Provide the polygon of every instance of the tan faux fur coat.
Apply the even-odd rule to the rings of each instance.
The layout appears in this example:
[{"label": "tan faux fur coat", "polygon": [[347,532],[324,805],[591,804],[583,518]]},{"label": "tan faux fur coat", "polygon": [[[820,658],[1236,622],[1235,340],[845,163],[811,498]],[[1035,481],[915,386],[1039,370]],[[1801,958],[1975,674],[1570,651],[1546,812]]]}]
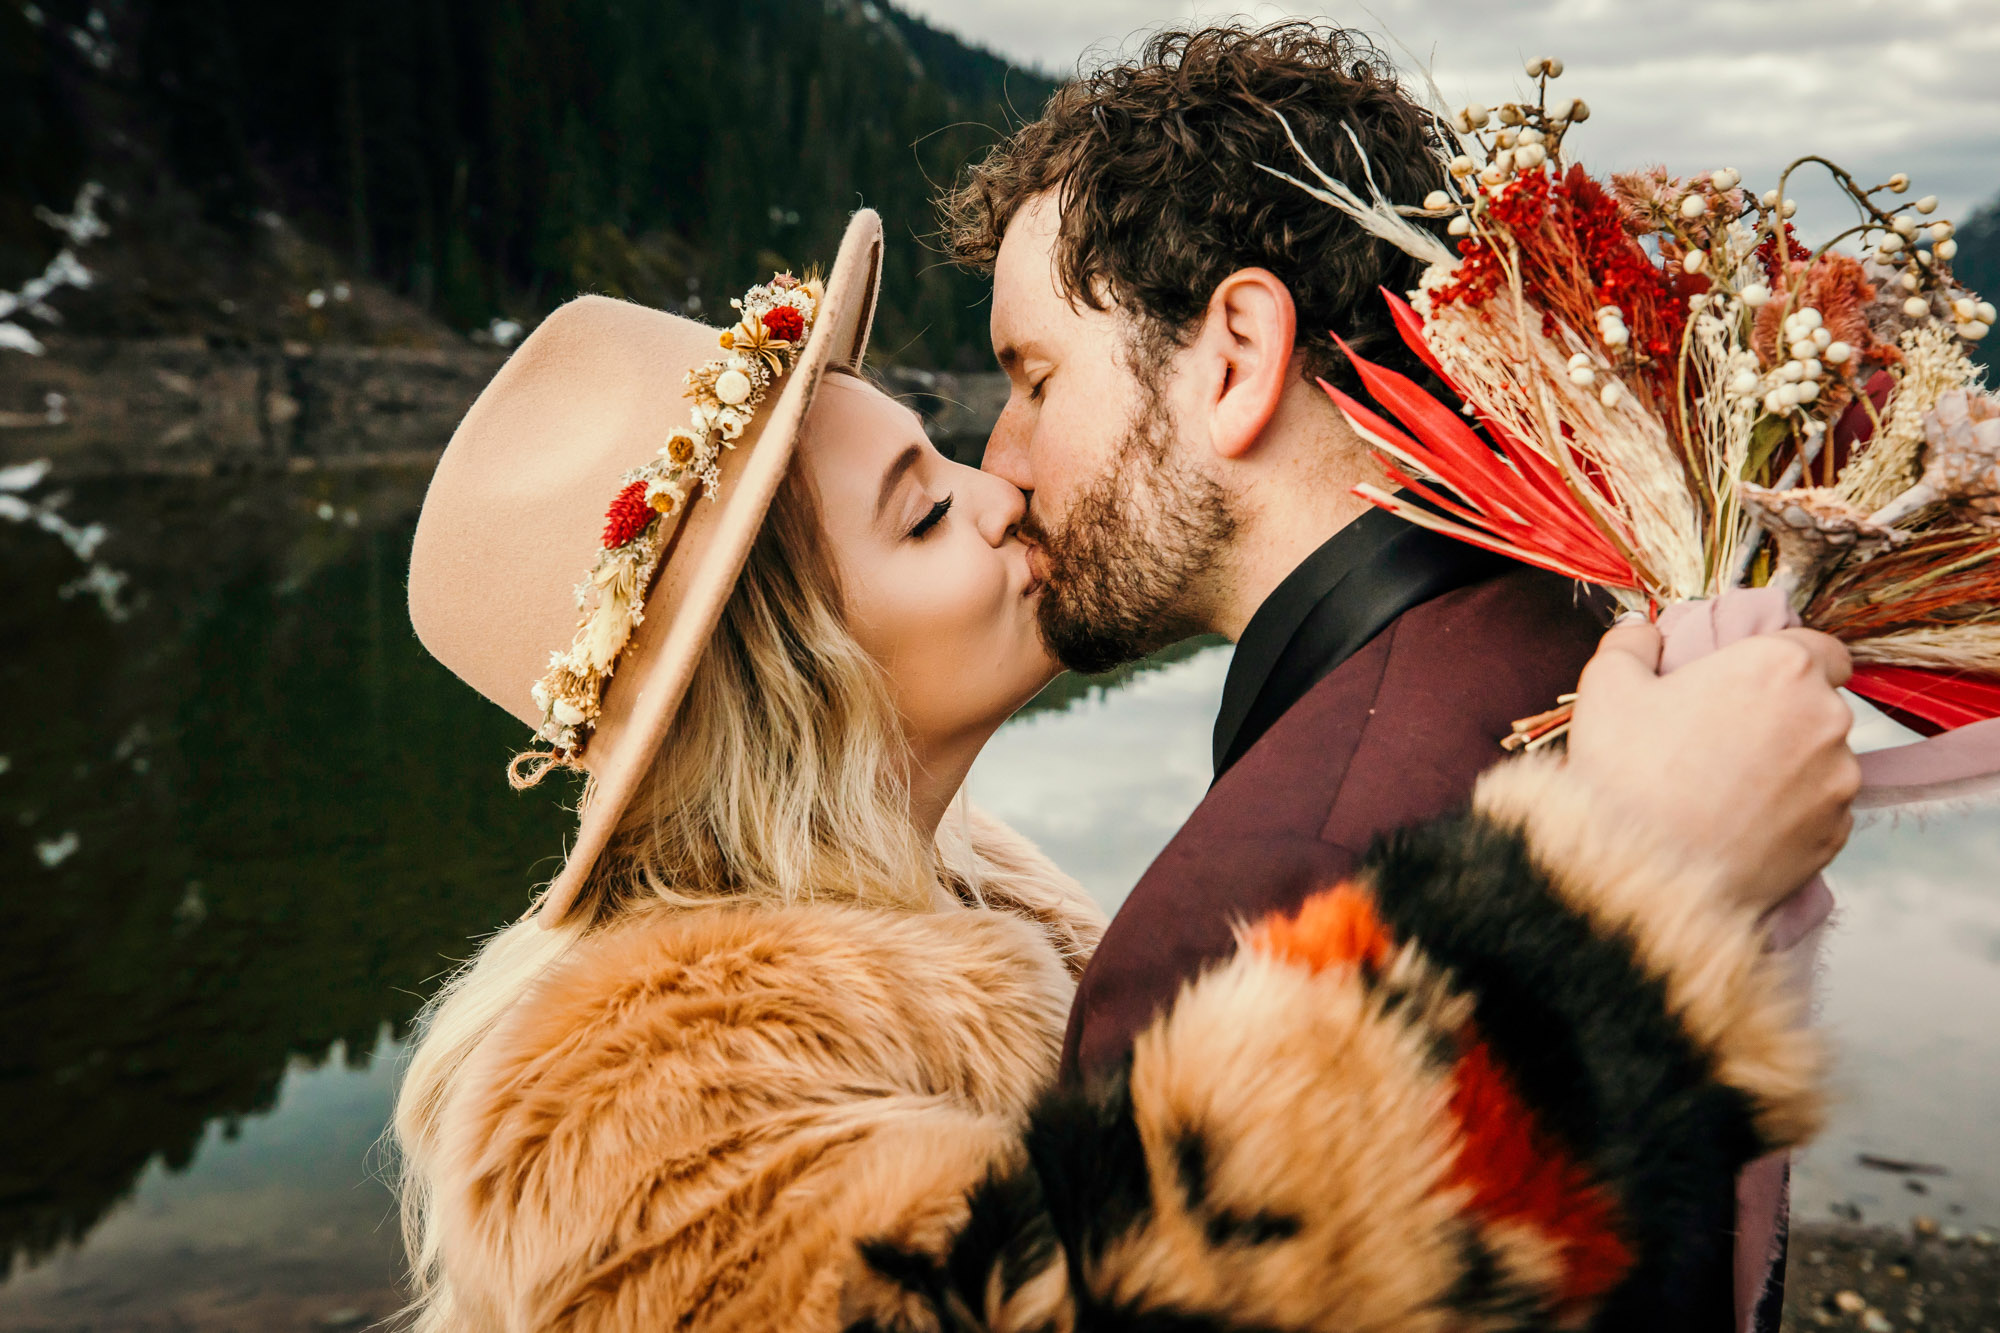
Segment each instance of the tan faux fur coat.
[{"label": "tan faux fur coat", "polygon": [[585,939],[485,1038],[442,1106],[436,1204],[443,1270],[460,1321],[470,1330],[831,1330],[1322,1329],[1344,1333],[1434,1333],[1616,1326],[1620,1297],[1673,1272],[1677,1212],[1762,1151],[1801,1140],[1816,1118],[1816,1057],[1747,918],[1719,906],[1705,872],[1631,836],[1556,764],[1517,761],[1486,779],[1470,812],[1391,840],[1294,917],[1246,924],[1239,954],[1181,993],[1110,1082],[1084,1090],[1049,1089],[1079,956],[1096,938],[1096,914],[1051,867],[1035,900],[921,914],[816,905],[649,912]]}]

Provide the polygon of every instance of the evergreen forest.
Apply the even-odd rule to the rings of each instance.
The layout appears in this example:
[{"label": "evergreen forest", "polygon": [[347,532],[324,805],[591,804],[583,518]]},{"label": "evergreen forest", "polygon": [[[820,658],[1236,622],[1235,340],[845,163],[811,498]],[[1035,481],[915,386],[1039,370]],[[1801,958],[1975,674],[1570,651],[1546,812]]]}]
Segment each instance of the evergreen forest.
[{"label": "evergreen forest", "polygon": [[848,213],[864,203],[883,212],[890,239],[876,348],[889,359],[937,367],[976,364],[985,354],[985,310],[980,282],[939,262],[931,195],[1010,124],[1037,111],[1054,86],[880,2],[841,0],[332,0],[315,6],[250,0],[43,0],[0,6],[0,285],[40,266],[53,243],[33,207],[65,208],[86,175],[108,176],[124,197],[175,195],[202,227],[247,237],[271,213],[464,331],[503,313],[528,320],[581,289],[697,312],[778,268],[830,258]]}]

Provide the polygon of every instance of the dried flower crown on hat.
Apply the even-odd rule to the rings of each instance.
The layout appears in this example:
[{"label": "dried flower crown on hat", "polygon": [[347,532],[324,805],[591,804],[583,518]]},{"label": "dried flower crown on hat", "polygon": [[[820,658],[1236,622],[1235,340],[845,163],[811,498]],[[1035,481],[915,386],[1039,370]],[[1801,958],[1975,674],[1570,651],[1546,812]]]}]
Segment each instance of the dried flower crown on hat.
[{"label": "dried flower crown on hat", "polygon": [[[1951,276],[1957,243],[1933,196],[1898,203],[1910,184],[1901,172],[1870,188],[1820,156],[1793,161],[1772,190],[1752,198],[1733,168],[1681,179],[1657,168],[1597,180],[1562,160],[1565,136],[1590,115],[1585,102],[1549,95],[1560,60],[1528,61],[1536,97],[1491,108],[1474,104],[1439,116],[1441,186],[1417,207],[1362,195],[1322,170],[1293,136],[1312,183],[1264,166],[1428,265],[1408,301],[1386,293],[1403,340],[1463,401],[1455,411],[1406,377],[1353,356],[1362,383],[1388,415],[1326,386],[1393,482],[1435,508],[1366,484],[1357,493],[1424,526],[1604,588],[1627,607],[1647,612],[1748,587],[1780,587],[1805,623],[1847,641],[1857,663],[1853,691],[1946,729],[2000,715],[2000,407],[1965,350],[1991,331],[1997,311]],[[1810,249],[1795,234],[1788,180],[1809,163],[1825,168],[1858,209],[1859,221]],[[1567,726],[1566,707],[1517,724],[1516,744],[1541,744]],[[1447,219],[1455,249],[1410,218]]]},{"label": "dried flower crown on hat", "polygon": [[[780,273],[730,304],[741,313],[738,323],[720,333],[719,344],[728,354],[687,371],[686,396],[693,400],[689,426],[671,431],[654,459],[620,477],[621,486],[606,512],[601,551],[590,573],[575,589],[580,619],[571,645],[551,655],[548,671],[532,685],[532,696],[543,717],[536,736],[553,747],[543,760],[569,765],[582,750],[600,715],[603,692],[632,633],[643,621],[645,600],[675,526],[670,523],[699,493],[718,498],[720,451],[733,447],[774,385],[791,370],[811,333],[823,294],[821,282]],[[534,781],[550,765],[546,762],[527,781]]]}]

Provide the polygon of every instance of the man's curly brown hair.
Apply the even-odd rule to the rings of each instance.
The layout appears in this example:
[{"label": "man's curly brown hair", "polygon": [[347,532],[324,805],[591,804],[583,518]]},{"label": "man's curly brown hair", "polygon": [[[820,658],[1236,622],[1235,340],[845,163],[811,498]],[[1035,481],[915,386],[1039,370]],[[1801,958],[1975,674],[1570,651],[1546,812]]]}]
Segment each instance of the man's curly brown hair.
[{"label": "man's curly brown hair", "polygon": [[1405,94],[1388,60],[1360,33],[1306,22],[1287,22],[1256,29],[1226,26],[1163,30],[1148,40],[1136,61],[1106,66],[1058,90],[1038,117],[1001,142],[940,200],[947,247],[960,264],[990,273],[1010,219],[1033,197],[1055,189],[1062,217],[1055,258],[1060,284],[1070,301],[1130,312],[1142,347],[1184,346],[1221,279],[1242,268],[1263,267],[1287,284],[1295,304],[1306,373],[1355,390],[1353,371],[1327,334],[1335,331],[1362,354],[1422,376],[1396,335],[1379,288],[1400,292],[1415,285],[1421,265],[1298,188],[1257,168],[1260,163],[1303,176],[1302,164],[1275,112],[1282,113],[1316,163],[1366,196],[1368,172],[1391,203],[1418,204],[1446,178],[1435,118]]}]

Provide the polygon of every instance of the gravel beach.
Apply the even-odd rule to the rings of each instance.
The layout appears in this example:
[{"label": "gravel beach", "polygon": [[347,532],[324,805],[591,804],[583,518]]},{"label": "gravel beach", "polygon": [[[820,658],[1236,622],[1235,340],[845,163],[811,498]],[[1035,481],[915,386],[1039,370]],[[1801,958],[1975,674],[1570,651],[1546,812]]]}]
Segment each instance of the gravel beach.
[{"label": "gravel beach", "polygon": [[1866,1333],[2000,1333],[2000,1250],[1991,1231],[1971,1231],[1921,1218],[1909,1229],[1821,1225],[1801,1227],[1793,1234],[1789,1254],[1784,1333],[1803,1333],[1824,1328],[1862,1330]]}]

